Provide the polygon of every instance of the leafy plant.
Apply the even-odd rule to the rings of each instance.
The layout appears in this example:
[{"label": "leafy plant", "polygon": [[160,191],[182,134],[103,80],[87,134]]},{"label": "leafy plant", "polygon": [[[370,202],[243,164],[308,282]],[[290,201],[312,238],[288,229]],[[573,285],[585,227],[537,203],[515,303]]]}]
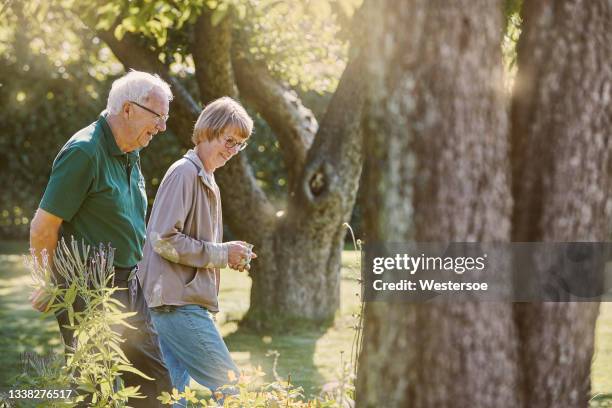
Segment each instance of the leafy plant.
[{"label": "leafy plant", "polygon": [[[42,368],[34,378],[39,383],[30,385],[42,385],[52,376],[61,375],[64,383],[70,383],[81,393],[71,402],[88,401],[92,407],[124,407],[129,398],[141,397],[136,386],[125,387],[121,379],[121,374],[129,371],[148,379],[145,374],[133,367],[119,346],[124,341],[117,329],[121,326],[134,330],[125,320],[136,313],[123,312],[121,303],[112,297],[113,293],[119,289],[113,286],[114,274],[113,260],[114,250],[110,247],[100,246],[96,252],[84,243],[80,245],[73,239],[70,248],[62,238],[53,257],[53,272],[48,254],[44,250],[38,258],[33,252],[24,260],[31,272],[35,289],[41,289],[50,300],[46,310],[49,314],[64,311],[68,314],[69,324],[67,328],[73,331],[74,343],[66,346],[67,350],[65,362],[59,370],[51,371],[45,370],[45,365],[37,365]],[[83,305],[82,310],[74,307],[76,300]]]},{"label": "leafy plant", "polygon": [[182,393],[175,389],[171,393],[165,392],[158,398],[163,404],[170,405],[177,404],[181,405],[183,398],[186,402],[184,407],[216,407],[221,406],[225,408],[281,408],[285,407],[296,408],[346,408],[354,406],[353,397],[353,377],[349,374],[352,370],[348,364],[343,369],[341,380],[330,387],[319,397],[311,400],[306,399],[302,388],[291,383],[291,375],[285,380],[280,379],[264,384],[261,379],[266,375],[259,367],[243,371],[238,379],[233,372],[229,372],[229,381],[236,384],[222,386],[214,393],[217,400],[222,402],[222,406],[212,399],[198,398],[195,392],[188,387]]},{"label": "leafy plant", "polygon": [[355,406],[355,387],[356,371],[351,363],[343,360],[344,352],[341,352],[340,361],[340,365],[337,374],[338,380],[324,385],[319,400],[321,407],[338,408],[351,408]]}]

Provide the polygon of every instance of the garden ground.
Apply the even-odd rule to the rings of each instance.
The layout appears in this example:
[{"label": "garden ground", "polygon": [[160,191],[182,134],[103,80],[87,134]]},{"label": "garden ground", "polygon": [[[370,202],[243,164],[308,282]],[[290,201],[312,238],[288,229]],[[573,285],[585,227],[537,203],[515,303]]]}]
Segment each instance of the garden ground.
[{"label": "garden ground", "polygon": [[[345,362],[350,359],[351,348],[355,333],[353,326],[357,323],[354,315],[359,312],[358,252],[344,251],[342,259],[341,309],[333,326],[326,328],[300,327],[289,327],[280,334],[258,334],[238,328],[238,322],[249,307],[250,280],[247,275],[228,270],[222,272],[220,302],[222,310],[217,317],[220,329],[235,360],[241,367],[261,365],[272,381],[274,356],[268,351],[278,351],[277,374],[284,379],[290,374],[292,383],[302,386],[307,394],[317,394],[325,384],[338,379],[341,359]],[[21,372],[20,356],[25,352],[35,352],[42,355],[61,352],[59,333],[54,318],[41,318],[41,314],[32,310],[27,300],[30,289],[30,278],[20,255],[27,247],[22,243],[0,243],[0,359],[0,391],[5,390],[11,385],[11,378]],[[612,393],[612,303],[603,303],[596,331],[596,350],[592,372],[592,393]]]}]

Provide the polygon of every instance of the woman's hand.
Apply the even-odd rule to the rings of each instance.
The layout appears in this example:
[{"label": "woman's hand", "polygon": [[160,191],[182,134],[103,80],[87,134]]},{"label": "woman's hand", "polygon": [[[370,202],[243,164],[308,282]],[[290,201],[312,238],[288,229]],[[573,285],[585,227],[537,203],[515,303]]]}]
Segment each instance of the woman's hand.
[{"label": "woman's hand", "polygon": [[227,243],[228,245],[228,266],[233,269],[237,270],[241,272],[246,270],[250,270],[250,260],[258,257],[252,250],[252,245],[247,243],[243,241],[231,241]]}]

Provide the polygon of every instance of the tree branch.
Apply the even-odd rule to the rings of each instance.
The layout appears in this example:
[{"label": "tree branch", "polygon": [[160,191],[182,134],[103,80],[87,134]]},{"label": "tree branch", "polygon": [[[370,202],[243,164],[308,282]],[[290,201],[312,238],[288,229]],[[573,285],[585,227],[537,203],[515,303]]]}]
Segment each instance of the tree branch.
[{"label": "tree branch", "polygon": [[281,84],[272,77],[263,63],[256,63],[244,57],[234,57],[233,62],[235,70],[236,81],[241,95],[250,106],[257,110],[266,121],[276,136],[283,154],[284,163],[288,173],[289,187],[294,186],[295,179],[302,172],[307,152],[311,145],[318,128],[318,123],[313,113],[303,105],[296,93]]},{"label": "tree branch", "polygon": [[364,60],[363,55],[359,54],[349,60],[349,61],[327,110],[313,144],[309,150],[296,194],[291,196],[293,205],[302,205],[307,202],[314,208],[330,208],[331,201],[338,201],[346,213],[350,214],[354,201],[361,173],[363,161],[363,144],[361,126],[361,119],[365,99]]},{"label": "tree branch", "polygon": [[195,66],[196,76],[202,102],[206,104],[223,96],[229,96],[238,99],[238,91],[235,83],[232,64],[230,56],[232,41],[231,21],[232,19],[231,12],[214,27],[211,21],[212,11],[207,7],[203,7],[202,12],[195,23],[194,36],[194,46],[192,52]]},{"label": "tree branch", "polygon": [[[258,185],[253,175],[253,171],[244,154],[240,154],[216,172],[216,177],[223,192],[223,212],[228,215],[226,219],[232,231],[241,238],[258,245],[269,237],[275,224],[274,209],[265,194]],[[232,35],[231,24],[231,13],[214,27],[211,22],[211,10],[204,6],[202,13],[195,22],[193,55],[197,80],[202,100],[205,104],[223,96],[229,96],[238,100],[238,92],[234,78],[231,56]]]}]

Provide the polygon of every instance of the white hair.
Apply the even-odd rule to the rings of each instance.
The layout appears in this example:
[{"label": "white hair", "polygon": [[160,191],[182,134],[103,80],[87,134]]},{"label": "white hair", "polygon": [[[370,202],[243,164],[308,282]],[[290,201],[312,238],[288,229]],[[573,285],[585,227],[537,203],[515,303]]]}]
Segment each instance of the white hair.
[{"label": "white hair", "polygon": [[169,85],[156,74],[151,74],[140,71],[132,70],[126,74],[113,82],[107,101],[107,111],[111,114],[117,114],[121,111],[122,107],[125,102],[134,101],[138,103],[146,103],[150,93],[154,89],[159,89],[166,95],[169,101],[173,100],[173,96]]}]

